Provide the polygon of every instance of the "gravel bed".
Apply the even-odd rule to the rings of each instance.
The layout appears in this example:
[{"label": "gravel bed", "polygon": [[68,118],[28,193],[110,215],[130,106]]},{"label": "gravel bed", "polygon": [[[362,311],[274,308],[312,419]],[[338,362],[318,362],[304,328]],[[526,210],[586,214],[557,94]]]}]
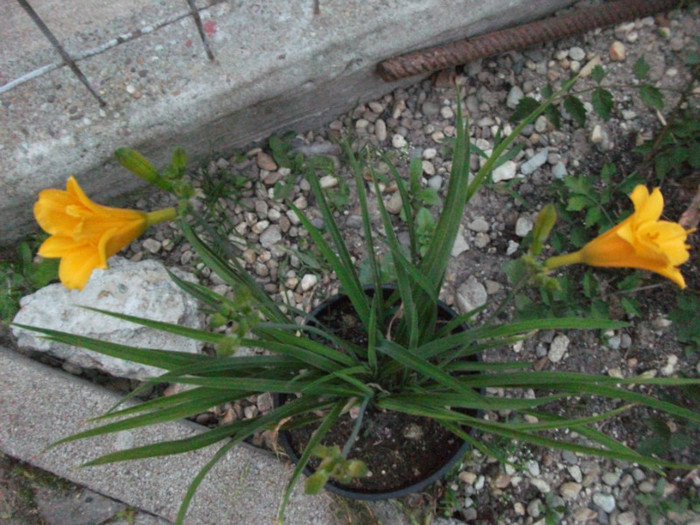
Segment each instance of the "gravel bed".
[{"label": "gravel bed", "polygon": [[[539,97],[547,83],[557,84],[593,61],[606,68],[606,84],[621,86],[636,84],[631,67],[642,54],[650,68],[649,80],[665,91],[667,112],[673,107],[689,77],[683,56],[699,32],[697,6],[685,11],[634,21],[616,27],[469,64],[359,106],[323,128],[291,138],[292,152],[328,156],[335,165],[335,174],[323,176],[322,185],[337,195],[338,221],[358,262],[365,253],[359,210],[348,169],[340,163],[339,137],[352,137],[356,146],[368,144],[389,152],[404,172],[410,158],[422,159],[422,184],[444,194],[451,161],[445,150],[455,133],[456,93],[452,83],[460,85],[463,103],[469,115],[471,140],[484,151],[492,149],[497,132],[511,128],[508,118],[522,96]],[[631,171],[634,158],[625,152],[660,128],[664,116],[643,106],[635,89],[611,87],[617,105],[612,118],[606,123],[590,112],[585,127],[576,127],[564,112],[561,129],[556,129],[542,116],[520,138],[524,150],[494,171],[494,182],[480,191],[466,211],[441,298],[460,312],[487,303],[486,316],[505,296],[510,287],[502,265],[522,255],[520,245],[531,228],[537,210],[552,198],[548,188],[569,173],[597,177],[604,163],[613,162],[623,174]],[[638,497],[678,500],[700,487],[699,473],[672,473],[662,488],[657,474],[626,463],[582,457],[571,453],[505,444],[516,467],[502,465],[473,452],[449,480],[404,501],[410,513],[436,512],[435,523],[601,524],[626,525],[650,523],[650,510]],[[241,260],[272,295],[306,311],[338,291],[338,282],[310,257],[308,237],[294,213],[272,196],[274,185],[295,175],[275,162],[265,142],[231,157],[216,158],[190,175],[202,191],[197,203],[241,250]],[[674,294],[671,283],[663,283],[638,297],[645,307],[628,328],[604,334],[546,332],[501,351],[500,358],[532,360],[545,369],[602,373],[620,377],[645,372],[666,376],[699,373],[697,356],[687,355],[676,341],[667,315]],[[232,291],[205,267],[171,224],[156,226],[124,253],[132,260],[155,258],[194,271],[203,283],[224,294]],[[242,403],[225,404],[197,417],[197,421],[208,426],[270,411],[271,395],[262,394]],[[620,439],[634,444],[647,429],[643,424],[644,413],[635,411],[607,429]],[[289,198],[319,225],[323,223],[306,180],[296,177]],[[395,187],[388,183],[380,188],[401,237],[407,234],[397,215],[401,199]],[[669,180],[666,188],[680,203],[668,211],[669,219],[676,219],[693,194]],[[171,205],[166,195],[152,194],[135,203],[142,210]],[[664,513],[666,523],[700,523],[700,517],[671,511]],[[588,105],[593,81],[587,76],[575,88]],[[691,289],[698,290],[697,261],[684,272]],[[698,462],[697,451],[683,450],[676,459]],[[273,446],[269,434],[255,439],[257,445]],[[475,153],[471,160],[475,170],[481,161]],[[387,167],[377,159],[375,166],[381,171]],[[211,199],[218,184],[221,197]],[[655,276],[644,284],[661,282]],[[486,414],[494,420],[505,414]]]}]

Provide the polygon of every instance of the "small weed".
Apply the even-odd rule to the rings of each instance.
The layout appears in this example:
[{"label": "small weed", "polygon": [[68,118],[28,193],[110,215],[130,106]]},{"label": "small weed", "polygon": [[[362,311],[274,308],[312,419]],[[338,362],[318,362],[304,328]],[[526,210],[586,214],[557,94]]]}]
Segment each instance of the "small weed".
[{"label": "small weed", "polygon": [[693,445],[694,441],[692,434],[697,432],[697,424],[672,423],[677,428],[673,432],[667,422],[662,418],[655,416],[651,416],[644,420],[652,435],[640,441],[637,448],[643,453],[666,454],[675,450],[681,450],[689,446]]},{"label": "small weed", "polygon": [[689,357],[696,356],[700,351],[700,295],[691,291],[687,291],[678,295],[678,300],[676,305],[670,313],[668,317],[673,323],[672,325],[678,339],[685,347],[686,352]]},{"label": "small weed", "polygon": [[639,494],[634,497],[644,508],[647,514],[651,525],[655,525],[664,523],[679,524],[677,525],[688,523],[689,514],[700,512],[700,495],[696,487],[691,487],[687,496],[680,496],[673,493],[669,494],[665,494],[666,481],[661,478],[657,483],[654,491],[647,494]]},{"label": "small weed", "polygon": [[58,259],[43,259],[35,261],[33,255],[43,238],[37,238],[20,242],[17,246],[16,251],[5,260],[0,261],[0,320],[8,322],[12,319],[19,309],[19,301],[22,296],[31,293],[57,279],[58,275]]}]

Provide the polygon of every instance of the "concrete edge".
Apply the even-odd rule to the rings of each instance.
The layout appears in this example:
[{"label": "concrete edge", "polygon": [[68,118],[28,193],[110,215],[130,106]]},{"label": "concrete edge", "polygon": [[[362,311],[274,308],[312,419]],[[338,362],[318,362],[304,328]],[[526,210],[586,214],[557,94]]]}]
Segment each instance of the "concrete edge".
[{"label": "concrete edge", "polygon": [[[0,451],[101,494],[167,520],[174,522],[180,502],[194,476],[209,460],[219,447],[215,445],[183,454],[80,469],[74,468],[80,463],[107,453],[148,443],[162,438],[183,439],[205,431],[205,427],[186,421],[177,421],[143,429],[119,432],[105,437],[69,443],[41,453],[50,443],[84,429],[83,421],[105,411],[122,397],[94,384],[37,362],[12,350],[0,346],[0,418],[6,423],[0,427]],[[212,470],[199,488],[188,513],[186,523],[200,524],[243,523],[274,523],[280,498],[292,469],[270,454],[245,443],[232,448]],[[289,525],[328,524],[339,523],[334,498],[326,493],[316,496],[304,496],[302,484],[297,484],[284,522]],[[405,517],[391,504],[384,502],[375,507],[373,514],[383,516],[384,523],[405,523]]]}]

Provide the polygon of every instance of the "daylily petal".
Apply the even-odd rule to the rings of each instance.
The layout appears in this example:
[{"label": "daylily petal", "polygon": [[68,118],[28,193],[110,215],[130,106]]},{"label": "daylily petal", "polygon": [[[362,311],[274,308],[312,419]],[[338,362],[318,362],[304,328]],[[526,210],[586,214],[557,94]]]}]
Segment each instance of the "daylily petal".
[{"label": "daylily petal", "polygon": [[566,255],[553,257],[545,263],[548,267],[553,268],[566,264],[581,262],[592,266],[605,267],[623,267],[647,270],[657,273],[671,280],[683,288],[685,283],[678,266],[689,259],[689,247],[685,242],[690,231],[686,230],[679,224],[668,221],[659,221],[663,208],[663,197],[658,187],[649,193],[646,187],[640,185],[635,188],[630,196],[635,208],[633,214],[607,232],[590,241],[578,253],[577,257],[570,257]]},{"label": "daylily petal", "polygon": [[59,258],[69,253],[73,249],[75,248],[75,243],[72,238],[68,237],[54,235],[45,240],[40,246],[37,253],[42,257],[53,258]]},{"label": "daylily petal", "polygon": [[62,258],[59,267],[59,277],[61,281],[67,288],[72,289],[76,288],[81,289],[85,286],[93,270],[99,266],[98,256],[93,247],[85,244],[84,246],[76,247],[67,255]]},{"label": "daylily petal", "polygon": [[[85,195],[74,177],[70,177],[67,182],[65,191],[52,189],[40,192],[38,201],[34,204],[34,213],[38,223],[51,236],[40,247],[39,254],[48,257],[60,257],[59,277],[67,288],[83,288],[94,268],[106,268],[108,259],[143,233],[149,224],[149,214],[136,210],[106,207],[93,202]],[[162,220],[172,219],[176,214],[174,208],[153,213]]]}]

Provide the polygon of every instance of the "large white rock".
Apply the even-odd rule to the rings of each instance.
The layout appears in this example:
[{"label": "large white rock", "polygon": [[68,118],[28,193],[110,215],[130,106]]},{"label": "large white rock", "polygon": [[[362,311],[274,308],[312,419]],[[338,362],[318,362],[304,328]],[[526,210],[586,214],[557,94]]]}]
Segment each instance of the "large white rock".
[{"label": "large white rock", "polygon": [[[180,289],[169,277],[162,263],[155,261],[132,262],[120,257],[112,257],[109,270],[96,270],[82,291],[66,289],[62,284],[49,285],[22,299],[21,308],[14,319],[15,323],[63,331],[131,346],[194,353],[201,352],[201,343],[87,310],[80,306],[85,306],[192,327],[201,327],[203,322],[199,316],[196,301]],[[39,334],[14,327],[13,331],[19,347],[47,353],[80,367],[97,369],[115,376],[141,380],[163,374],[161,369],[115,358],[84,349],[42,339]],[[182,279],[195,281],[194,275],[172,270]]]}]

